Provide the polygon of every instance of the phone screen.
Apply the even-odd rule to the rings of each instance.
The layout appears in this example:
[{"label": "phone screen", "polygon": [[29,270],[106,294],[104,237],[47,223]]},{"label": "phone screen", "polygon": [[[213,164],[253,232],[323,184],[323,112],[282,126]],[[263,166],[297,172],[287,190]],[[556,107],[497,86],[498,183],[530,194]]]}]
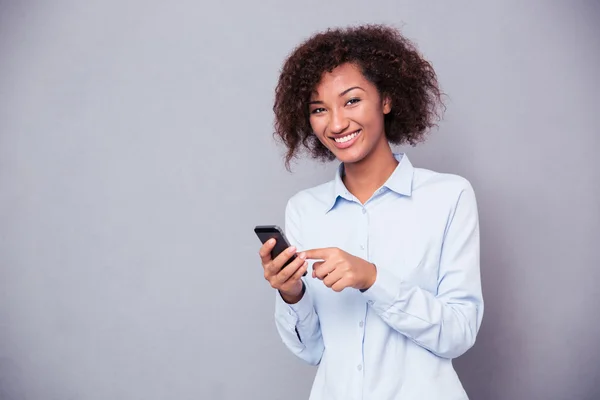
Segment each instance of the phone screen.
[{"label": "phone screen", "polygon": [[[279,227],[272,225],[268,226],[258,226],[254,228],[255,232],[263,244],[267,242],[269,239],[273,238],[276,240],[276,244],[271,253],[271,258],[274,259],[280,254],[287,249],[290,245],[283,232]],[[295,253],[283,266],[284,267],[293,261],[296,257]]]}]

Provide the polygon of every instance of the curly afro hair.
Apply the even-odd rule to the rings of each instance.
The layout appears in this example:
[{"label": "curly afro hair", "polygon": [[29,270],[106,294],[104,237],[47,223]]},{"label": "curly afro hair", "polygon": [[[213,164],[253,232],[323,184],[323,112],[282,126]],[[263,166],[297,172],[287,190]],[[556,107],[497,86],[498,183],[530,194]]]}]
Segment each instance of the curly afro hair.
[{"label": "curly afro hair", "polygon": [[435,124],[438,108],[442,103],[435,72],[429,62],[422,58],[412,43],[393,28],[381,25],[362,25],[355,27],[331,29],[318,33],[299,45],[284,63],[275,91],[275,99],[273,109],[275,116],[275,136],[282,140],[287,148],[286,165],[289,170],[290,161],[297,156],[301,144],[313,158],[330,161],[336,157],[318,139],[313,133],[310,125],[308,104],[311,95],[324,74],[345,63],[352,63],[359,67],[366,79],[373,83],[381,95],[391,97],[392,111],[384,117],[385,134],[390,143],[398,145],[407,143],[413,145],[423,140],[426,131]]}]

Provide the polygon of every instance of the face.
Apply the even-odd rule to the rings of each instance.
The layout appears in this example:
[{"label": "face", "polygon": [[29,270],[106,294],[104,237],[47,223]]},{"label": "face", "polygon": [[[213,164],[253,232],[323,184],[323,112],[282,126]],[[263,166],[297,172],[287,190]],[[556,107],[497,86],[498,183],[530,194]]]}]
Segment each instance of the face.
[{"label": "face", "polygon": [[391,105],[388,98],[382,98],[373,84],[364,77],[359,68],[352,64],[342,64],[329,73],[325,73],[311,97],[309,105],[310,124],[314,133],[318,138],[342,163],[357,163],[381,149],[385,149],[387,145],[384,128],[384,115],[391,111]]}]

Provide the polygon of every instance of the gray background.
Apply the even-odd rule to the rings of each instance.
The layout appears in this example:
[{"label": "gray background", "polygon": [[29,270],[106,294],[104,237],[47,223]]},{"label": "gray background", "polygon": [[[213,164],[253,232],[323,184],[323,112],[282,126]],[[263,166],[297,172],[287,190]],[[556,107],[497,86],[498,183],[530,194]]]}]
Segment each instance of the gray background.
[{"label": "gray background", "polygon": [[257,253],[259,243],[252,231],[254,224],[282,223],[285,200],[297,191],[331,178],[335,165],[301,161],[290,175],[282,166],[283,149],[272,141],[272,93],[282,61],[295,45],[318,29],[361,22],[385,22],[401,27],[433,64],[448,96],[446,117],[425,145],[406,149],[415,165],[459,174],[471,180],[478,194],[482,234],[482,269],[486,310],[477,345],[455,364],[472,399],[600,399],[600,324],[597,315],[599,293],[600,185],[599,138],[600,2],[573,1],[335,1],[191,2],[82,0],[0,2],[0,399],[50,400],[163,399],[306,399],[315,371],[294,358],[282,345],[273,324],[273,292],[263,279]]}]

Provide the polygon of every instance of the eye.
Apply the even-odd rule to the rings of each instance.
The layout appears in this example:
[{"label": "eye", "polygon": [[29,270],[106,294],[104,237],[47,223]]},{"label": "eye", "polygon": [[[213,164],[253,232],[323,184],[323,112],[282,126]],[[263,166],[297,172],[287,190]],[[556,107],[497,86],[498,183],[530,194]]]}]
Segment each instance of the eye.
[{"label": "eye", "polygon": [[348,101],[346,104],[349,105],[355,104],[361,101],[361,99],[357,98],[353,98],[349,100]]},{"label": "eye", "polygon": [[324,111],[324,108],[316,108],[311,111],[311,114],[316,114],[320,113]]}]

